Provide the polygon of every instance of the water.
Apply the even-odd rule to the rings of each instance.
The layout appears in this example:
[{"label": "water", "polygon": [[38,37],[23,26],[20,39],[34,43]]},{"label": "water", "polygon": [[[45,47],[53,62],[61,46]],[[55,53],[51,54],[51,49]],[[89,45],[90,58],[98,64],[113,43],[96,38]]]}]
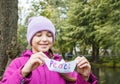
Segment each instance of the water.
[{"label": "water", "polygon": [[93,68],[93,70],[92,68],[93,72],[97,77],[99,81],[99,84],[120,84],[120,68]]}]

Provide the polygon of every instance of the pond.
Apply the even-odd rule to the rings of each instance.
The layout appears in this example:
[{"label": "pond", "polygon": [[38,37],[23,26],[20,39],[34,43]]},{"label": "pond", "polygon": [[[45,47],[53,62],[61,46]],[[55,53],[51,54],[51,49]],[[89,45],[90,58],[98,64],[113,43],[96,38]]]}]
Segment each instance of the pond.
[{"label": "pond", "polygon": [[99,81],[99,84],[120,84],[120,68],[93,68],[93,70],[92,68],[93,72],[97,77]]}]

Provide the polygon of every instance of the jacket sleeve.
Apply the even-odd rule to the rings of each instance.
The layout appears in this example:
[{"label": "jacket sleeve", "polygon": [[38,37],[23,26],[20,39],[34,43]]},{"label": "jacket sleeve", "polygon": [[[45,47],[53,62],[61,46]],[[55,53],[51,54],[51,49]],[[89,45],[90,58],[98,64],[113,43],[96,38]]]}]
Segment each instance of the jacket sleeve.
[{"label": "jacket sleeve", "polygon": [[97,78],[91,73],[90,72],[90,76],[87,82],[83,77],[84,76],[82,76],[78,73],[74,71],[73,73],[69,74],[71,77],[75,77],[76,79],[76,83],[72,83],[67,81],[67,84],[97,84]]},{"label": "jacket sleeve", "polygon": [[76,84],[97,84],[98,82],[97,83],[97,78],[91,73],[89,78],[87,82],[79,73],[77,76]]},{"label": "jacket sleeve", "polygon": [[26,78],[23,78],[21,74],[21,68],[24,67],[20,65],[19,59],[14,59],[16,60],[13,60],[9,66],[7,68],[3,76],[3,78],[0,83],[1,84],[24,84],[30,81],[31,80],[30,76]]}]

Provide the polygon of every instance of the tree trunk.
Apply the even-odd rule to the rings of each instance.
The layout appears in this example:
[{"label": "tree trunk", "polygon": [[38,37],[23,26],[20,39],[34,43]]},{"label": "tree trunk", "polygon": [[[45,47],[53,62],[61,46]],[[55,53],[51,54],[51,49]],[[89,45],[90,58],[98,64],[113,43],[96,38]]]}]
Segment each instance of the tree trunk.
[{"label": "tree trunk", "polygon": [[92,46],[92,53],[93,61],[97,63],[98,63],[99,59],[99,44],[93,43]]},{"label": "tree trunk", "polygon": [[9,58],[11,58],[11,59],[15,57],[16,56],[17,36],[17,28],[18,12],[18,0],[0,0],[0,77],[2,76],[4,71]]}]

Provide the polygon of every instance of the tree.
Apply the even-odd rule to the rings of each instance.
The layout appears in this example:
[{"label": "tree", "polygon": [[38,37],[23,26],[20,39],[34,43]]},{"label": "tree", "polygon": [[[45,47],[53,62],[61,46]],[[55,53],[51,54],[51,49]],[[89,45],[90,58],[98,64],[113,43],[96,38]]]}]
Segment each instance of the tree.
[{"label": "tree", "polygon": [[18,5],[17,7],[18,3],[18,0],[0,0],[0,12],[1,10],[0,15],[0,76],[2,76],[4,71],[9,58],[12,59],[16,56],[17,41],[16,36],[17,38],[17,26],[18,14],[17,10],[18,12]]},{"label": "tree", "polygon": [[111,45],[115,44],[115,41],[114,41],[116,37],[114,36],[119,29],[119,21],[117,16],[119,16],[120,12],[119,10],[120,6],[120,1],[118,0],[85,0],[74,0],[71,4],[71,6],[68,13],[68,24],[73,26],[66,30],[71,30],[66,32],[70,32],[69,33],[68,37],[69,36],[79,43],[79,42],[86,43],[84,44],[92,46],[92,53],[93,61],[98,62],[99,58],[99,50],[100,46],[109,48]]}]

